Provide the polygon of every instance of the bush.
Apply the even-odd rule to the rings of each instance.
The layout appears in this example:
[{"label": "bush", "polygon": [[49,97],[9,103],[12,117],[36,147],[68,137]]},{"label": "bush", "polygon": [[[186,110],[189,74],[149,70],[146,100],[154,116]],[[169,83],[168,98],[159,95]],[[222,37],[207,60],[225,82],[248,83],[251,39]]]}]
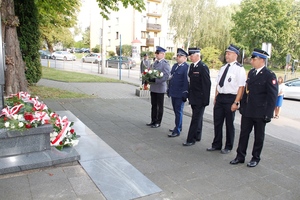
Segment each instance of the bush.
[{"label": "bush", "polygon": [[97,53],[101,52],[100,51],[100,45],[96,45],[93,49],[92,47],[92,52]]},{"label": "bush", "polygon": [[149,59],[152,58],[156,57],[155,56],[154,52],[150,51],[144,51],[140,53],[140,57],[143,58],[144,54],[148,54]]},{"label": "bush", "polygon": [[201,50],[202,58],[203,61],[209,68],[218,69],[223,65],[221,61],[220,62],[219,57],[221,53],[221,51],[213,47],[206,47]]},{"label": "bush", "polygon": [[172,59],[174,55],[174,53],[172,52],[166,52],[165,55],[165,59],[168,60],[172,60]]},{"label": "bush", "polygon": [[[132,57],[132,46],[130,45],[122,45],[121,56],[126,56],[130,57],[131,55]],[[116,46],[116,52],[118,53],[116,54],[120,56],[119,53],[120,55],[120,46]]]},{"label": "bush", "polygon": [[115,52],[113,51],[108,51],[109,58],[110,57],[115,56]]}]

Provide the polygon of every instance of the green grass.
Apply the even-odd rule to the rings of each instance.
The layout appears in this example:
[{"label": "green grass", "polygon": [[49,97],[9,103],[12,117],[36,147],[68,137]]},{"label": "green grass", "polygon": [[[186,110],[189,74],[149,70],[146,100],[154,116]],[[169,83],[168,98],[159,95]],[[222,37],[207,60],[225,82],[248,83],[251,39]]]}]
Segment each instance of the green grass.
[{"label": "green grass", "polygon": [[[122,83],[124,82],[116,79],[114,79],[108,78],[95,75],[80,73],[76,72],[64,71],[46,67],[42,67],[42,78],[56,81],[67,82],[117,82]],[[58,89],[59,88],[54,88],[42,86],[29,86],[29,89],[31,96],[37,96],[41,99],[50,99],[48,98],[54,99],[75,98],[94,98],[95,96],[72,92],[67,91]]]},{"label": "green grass", "polygon": [[43,86],[29,86],[29,90],[32,97],[38,96],[41,99],[55,99],[74,98],[94,98],[94,96],[80,93],[76,93],[58,89],[56,88],[47,87]]},{"label": "green grass", "polygon": [[81,73],[75,72],[58,70],[53,68],[43,67],[42,70],[42,78],[52,80],[64,82],[124,82],[116,79],[114,79],[108,78],[95,75]]}]

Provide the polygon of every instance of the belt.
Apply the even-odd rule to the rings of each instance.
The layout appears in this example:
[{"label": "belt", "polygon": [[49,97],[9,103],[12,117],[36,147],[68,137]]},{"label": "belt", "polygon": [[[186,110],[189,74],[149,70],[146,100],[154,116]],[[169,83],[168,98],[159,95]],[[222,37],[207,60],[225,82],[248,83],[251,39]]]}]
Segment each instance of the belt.
[{"label": "belt", "polygon": [[238,94],[232,94],[228,93],[230,94],[223,93],[219,93],[218,95],[227,96],[236,96]]}]

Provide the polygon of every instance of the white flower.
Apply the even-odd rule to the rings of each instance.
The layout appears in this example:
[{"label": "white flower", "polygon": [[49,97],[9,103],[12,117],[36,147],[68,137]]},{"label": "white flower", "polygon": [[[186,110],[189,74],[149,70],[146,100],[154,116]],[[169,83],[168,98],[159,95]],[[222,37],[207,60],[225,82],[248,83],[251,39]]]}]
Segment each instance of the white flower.
[{"label": "white flower", "polygon": [[145,69],[144,73],[145,71],[147,74],[148,70],[149,69]]},{"label": "white flower", "polygon": [[50,137],[55,137],[59,134],[58,133],[54,131],[55,132],[50,133]]},{"label": "white flower", "polygon": [[24,119],[23,115],[21,114],[18,115],[18,120],[21,121],[25,120]]},{"label": "white flower", "polygon": [[7,129],[10,125],[10,123],[9,122],[5,122],[5,124],[4,124]]},{"label": "white flower", "polygon": [[152,70],[150,70],[147,72],[151,74],[152,72]]},{"label": "white flower", "polygon": [[160,72],[160,77],[163,77],[163,72]]},{"label": "white flower", "polygon": [[13,123],[11,126],[11,129],[14,129],[15,127],[15,125]]},{"label": "white flower", "polygon": [[153,70],[154,73],[158,72],[156,71],[158,70]]},{"label": "white flower", "polygon": [[17,120],[18,118],[18,114],[14,114],[16,115],[13,115],[13,119]]},{"label": "white flower", "polygon": [[20,127],[20,128],[24,126],[24,123],[23,122],[19,122],[18,126]]}]

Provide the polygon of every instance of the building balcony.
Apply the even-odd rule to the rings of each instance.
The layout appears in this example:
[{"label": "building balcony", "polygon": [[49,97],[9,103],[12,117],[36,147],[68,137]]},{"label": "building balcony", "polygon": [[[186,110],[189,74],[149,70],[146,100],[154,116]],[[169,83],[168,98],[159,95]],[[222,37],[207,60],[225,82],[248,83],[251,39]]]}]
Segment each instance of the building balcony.
[{"label": "building balcony", "polygon": [[152,2],[161,3],[163,1],[161,0],[148,0],[148,2]]},{"label": "building balcony", "polygon": [[147,14],[148,17],[161,17],[162,16],[161,12],[153,11],[148,11]]},{"label": "building balcony", "polygon": [[161,30],[161,26],[162,25],[158,24],[147,23],[147,28],[146,26],[147,31],[156,32],[160,32]]},{"label": "building balcony", "polygon": [[146,46],[154,46],[154,38],[149,38],[147,39],[146,40]]}]

